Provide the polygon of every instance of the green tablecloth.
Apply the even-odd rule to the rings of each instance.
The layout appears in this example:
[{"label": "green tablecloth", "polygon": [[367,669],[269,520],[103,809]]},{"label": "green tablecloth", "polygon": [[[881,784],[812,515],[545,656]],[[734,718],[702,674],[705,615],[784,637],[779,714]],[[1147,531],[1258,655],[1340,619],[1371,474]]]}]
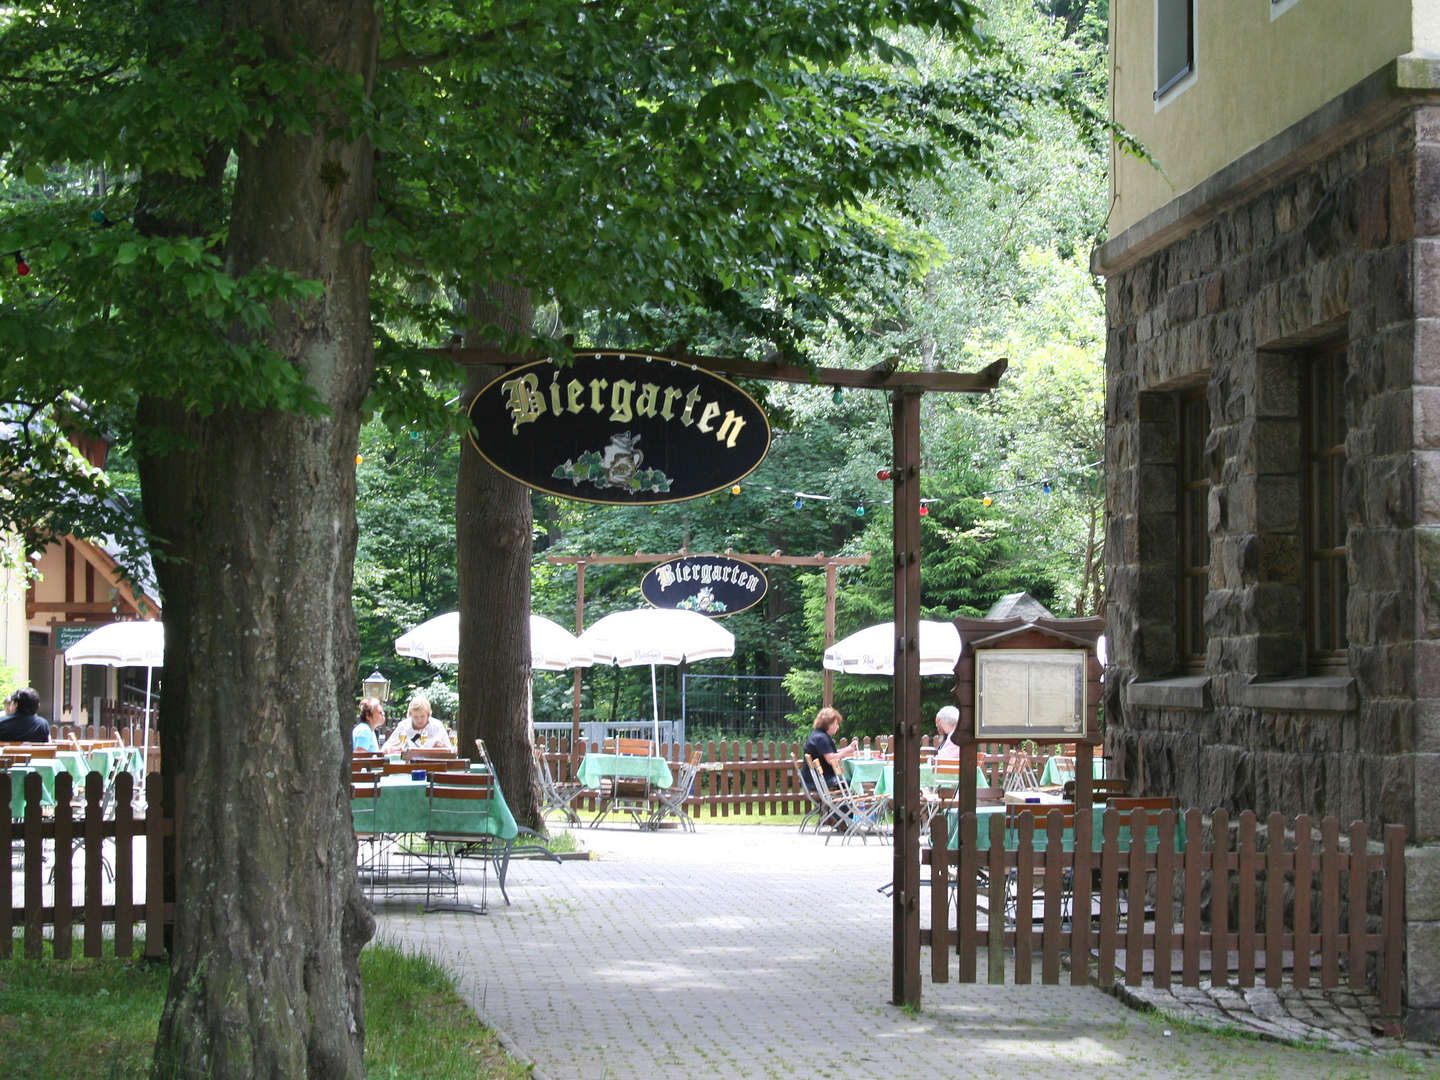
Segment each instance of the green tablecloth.
[{"label": "green tablecloth", "polygon": [[[989,823],[991,815],[1004,812],[1006,806],[987,806],[977,808],[977,850],[990,850]],[[1092,851],[1099,852],[1103,845],[1103,818],[1107,808],[1102,804],[1092,806]],[[1049,843],[1043,812],[1045,807],[1042,803],[1038,808],[1042,813],[1036,817],[1033,839],[1034,851],[1044,851]],[[1119,813],[1122,824],[1117,832],[1121,852],[1128,852],[1130,847],[1129,812]],[[1176,852],[1185,850],[1186,838],[1183,816],[1176,815],[1174,844]],[[958,847],[959,811],[949,811],[949,844],[952,849]],[[1152,824],[1146,831],[1146,850],[1153,853],[1158,847],[1158,827]],[[1062,848],[1066,851],[1074,851],[1074,828],[1066,828],[1062,835]],[[1007,849],[1014,850],[1018,845],[1018,829],[1006,832],[1005,841]]]},{"label": "green tablecloth", "polygon": [[428,782],[398,774],[382,778],[373,817],[368,813],[369,799],[352,799],[352,817],[358,830],[392,834],[422,834],[432,830],[448,833],[474,833],[478,835],[491,835],[507,840],[518,836],[518,827],[497,783],[491,800],[474,804],[480,808],[472,813],[446,813],[437,820],[432,820],[428,794]]},{"label": "green tablecloth", "polygon": [[893,774],[893,763],[883,758],[851,756],[842,759],[842,765],[847,782],[854,788],[864,784],[878,785],[882,780],[888,767]]},{"label": "green tablecloth", "polygon": [[586,789],[598,789],[603,778],[648,778],[652,785],[667,788],[673,785],[673,776],[666,760],[657,756],[619,755],[591,752],[582,757],[577,777]]},{"label": "green tablecloth", "polygon": [[[894,762],[886,762],[885,767],[876,783],[875,794],[882,795],[894,795]],[[949,788],[952,784],[937,785],[935,771],[933,765],[921,764],[919,768],[919,780],[921,788],[927,788],[941,786]],[[976,768],[976,787],[984,788],[989,786],[982,769]]]},{"label": "green tablecloth", "polygon": [[20,819],[24,817],[24,788],[26,775],[38,771],[42,778],[42,806],[53,806],[55,802],[52,772],[48,788],[45,784],[46,773],[29,765],[12,767],[8,771],[11,781],[10,815],[12,819]]},{"label": "green tablecloth", "polygon": [[82,790],[90,768],[88,756],[84,751],[68,750],[58,750],[57,759],[74,780],[77,790]]}]

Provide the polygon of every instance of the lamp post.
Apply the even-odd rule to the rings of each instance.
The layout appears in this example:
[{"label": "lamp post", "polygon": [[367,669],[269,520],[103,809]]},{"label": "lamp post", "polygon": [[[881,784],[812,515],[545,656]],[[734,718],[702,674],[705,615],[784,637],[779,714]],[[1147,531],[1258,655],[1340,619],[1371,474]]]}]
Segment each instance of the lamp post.
[{"label": "lamp post", "polygon": [[375,698],[383,704],[388,701],[391,683],[377,669],[368,677],[363,680],[362,686],[363,696],[367,698]]}]

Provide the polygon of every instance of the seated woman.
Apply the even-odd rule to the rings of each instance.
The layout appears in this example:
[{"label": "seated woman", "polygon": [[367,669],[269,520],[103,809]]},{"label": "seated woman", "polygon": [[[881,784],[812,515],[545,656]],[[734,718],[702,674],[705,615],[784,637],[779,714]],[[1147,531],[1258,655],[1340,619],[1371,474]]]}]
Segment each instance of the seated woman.
[{"label": "seated woman", "polygon": [[411,699],[407,709],[407,719],[399,723],[381,748],[381,752],[387,754],[412,749],[446,750],[454,748],[441,722],[432,718],[430,703],[424,695],[418,694]]},{"label": "seated woman", "polygon": [[959,719],[959,710],[955,706],[947,705],[938,710],[935,717],[935,723],[939,738],[935,758],[936,762],[958,761],[960,757],[960,746],[953,741],[952,736],[958,725]]},{"label": "seated woman", "polygon": [[377,698],[367,698],[361,701],[359,708],[359,719],[352,730],[352,750],[378,752],[380,748],[375,734],[384,723],[385,717],[382,703]]},{"label": "seated woman", "polygon": [[836,788],[839,783],[837,772],[843,759],[856,753],[859,749],[858,741],[854,740],[843,749],[837,749],[834,738],[844,717],[837,709],[828,706],[820,709],[813,723],[813,728],[804,745],[804,754],[820,763],[827,787]]}]

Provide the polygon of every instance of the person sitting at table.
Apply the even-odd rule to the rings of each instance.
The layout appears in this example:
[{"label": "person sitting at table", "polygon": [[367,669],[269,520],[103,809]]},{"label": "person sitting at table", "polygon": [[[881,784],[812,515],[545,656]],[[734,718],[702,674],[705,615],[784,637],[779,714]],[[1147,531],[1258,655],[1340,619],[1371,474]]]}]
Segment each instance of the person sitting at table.
[{"label": "person sitting at table", "polygon": [[844,749],[837,749],[834,738],[838,731],[844,716],[836,709],[827,705],[819,710],[814,720],[812,730],[804,743],[804,754],[815,759],[820,764],[827,786],[833,789],[840,784],[837,772],[843,759],[857,753],[859,748],[858,741],[853,739]]},{"label": "person sitting at table", "polygon": [[935,762],[958,761],[960,756],[960,747],[953,739],[953,734],[957,728],[960,716],[958,708],[948,705],[938,710],[934,719],[939,738],[935,758]]},{"label": "person sitting at table", "polygon": [[48,720],[38,715],[39,695],[35,689],[27,687],[16,691],[12,696],[11,708],[0,721],[0,742],[49,742]]},{"label": "person sitting at table", "polygon": [[448,750],[454,747],[447,735],[443,723],[431,717],[431,705],[423,694],[416,694],[411,700],[407,709],[407,719],[399,723],[381,748],[381,752],[386,754],[412,749]]},{"label": "person sitting at table", "polygon": [[352,730],[352,750],[378,752],[380,747],[375,734],[384,723],[385,717],[382,703],[377,698],[367,698],[361,701],[359,708],[359,719]]}]

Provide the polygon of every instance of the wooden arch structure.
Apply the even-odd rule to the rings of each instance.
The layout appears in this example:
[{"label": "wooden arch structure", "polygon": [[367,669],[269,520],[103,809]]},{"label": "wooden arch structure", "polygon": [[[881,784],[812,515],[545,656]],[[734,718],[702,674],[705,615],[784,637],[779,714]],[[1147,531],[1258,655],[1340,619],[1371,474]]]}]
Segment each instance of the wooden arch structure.
[{"label": "wooden arch structure", "polygon": [[[892,405],[892,456],[895,661],[893,692],[893,735],[897,784],[894,800],[894,887],[892,897],[892,1003],[919,1008],[921,1001],[919,904],[920,874],[919,845],[922,817],[919,784],[919,752],[921,740],[919,650],[921,544],[920,529],[920,401],[925,392],[987,393],[997,386],[1009,363],[1002,357],[975,373],[897,371],[890,364],[864,369],[811,368],[787,363],[763,363],[731,358],[655,353],[723,376],[890,392]],[[544,357],[521,356],[492,347],[435,350],[460,364],[515,367]]]}]

